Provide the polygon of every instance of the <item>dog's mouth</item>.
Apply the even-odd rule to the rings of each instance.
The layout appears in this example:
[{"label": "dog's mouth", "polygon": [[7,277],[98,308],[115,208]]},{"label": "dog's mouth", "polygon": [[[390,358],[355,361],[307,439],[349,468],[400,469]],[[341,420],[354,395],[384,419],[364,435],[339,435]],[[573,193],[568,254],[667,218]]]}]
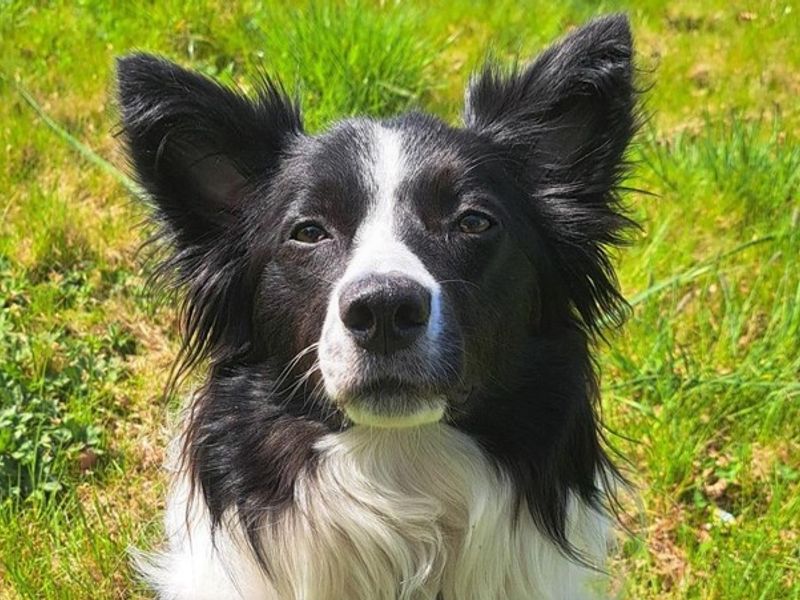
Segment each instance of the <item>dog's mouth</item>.
[{"label": "dog's mouth", "polygon": [[336,403],[353,424],[384,428],[406,428],[442,421],[448,402],[445,394],[428,386],[411,384],[393,379],[376,379],[349,389],[337,398]]},{"label": "dog's mouth", "polygon": [[334,402],[352,424],[381,428],[409,428],[448,420],[465,404],[472,391],[471,387],[445,388],[438,388],[425,385],[416,385],[393,380],[374,380],[369,383],[351,389],[337,398]]},{"label": "dog's mouth", "polygon": [[356,401],[350,402],[344,406],[343,411],[354,425],[384,428],[400,429],[420,426],[439,422],[444,418],[446,406],[446,400],[442,397],[425,400],[421,400],[411,403],[407,402],[405,407],[399,410],[387,410],[373,402]]}]

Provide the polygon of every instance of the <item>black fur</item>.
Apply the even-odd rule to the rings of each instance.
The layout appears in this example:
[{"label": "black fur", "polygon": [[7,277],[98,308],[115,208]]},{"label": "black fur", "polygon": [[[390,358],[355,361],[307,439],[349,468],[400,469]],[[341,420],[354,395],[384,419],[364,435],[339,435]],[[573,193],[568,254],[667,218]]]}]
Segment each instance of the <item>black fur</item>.
[{"label": "black fur", "polygon": [[247,269],[248,243],[243,237],[251,228],[246,218],[251,208],[246,202],[254,186],[273,175],[290,140],[303,132],[299,111],[279,85],[266,78],[261,81],[254,101],[224,88],[202,76],[176,67],[167,61],[145,54],[135,54],[118,60],[118,96],[130,159],[138,181],[153,199],[154,219],[160,226],[159,237],[173,252],[159,267],[159,273],[185,291],[182,312],[186,336],[183,357],[187,367],[206,356],[220,362],[242,354],[249,342],[249,323],[240,317],[251,301],[252,292]]},{"label": "black fur", "polygon": [[[455,378],[434,369],[421,385],[449,396],[451,424],[474,436],[509,473],[541,530],[566,552],[574,552],[565,533],[566,504],[570,491],[592,505],[603,500],[597,483],[616,471],[605,454],[596,410],[597,382],[591,356],[593,339],[606,321],[621,317],[623,306],[607,250],[621,243],[631,222],[622,212],[617,191],[625,169],[624,154],[637,124],[630,32],[625,17],[613,16],[593,21],[556,44],[528,67],[506,71],[489,65],[471,83],[464,128],[453,128],[430,116],[410,114],[383,123],[402,132],[416,168],[399,191],[404,208],[403,238],[446,289],[448,366]],[[226,510],[235,506],[256,552],[264,522],[292,507],[295,476],[316,460],[313,444],[324,433],[349,426],[323,394],[312,351],[302,353],[319,338],[331,287],[345,268],[352,238],[371,195],[358,176],[369,147],[367,120],[349,120],[314,138],[303,133],[299,111],[278,85],[265,79],[253,100],[164,61],[141,54],[122,59],[117,66],[124,133],[135,173],[153,200],[154,214],[171,253],[161,268],[184,289],[185,364],[210,361],[208,380],[192,402],[184,456],[218,527]],[[452,212],[466,202],[486,207],[504,225],[481,239],[460,237],[448,229]],[[335,239],[311,253],[285,243],[293,226],[305,215],[314,215],[336,233]]]},{"label": "black fur", "polygon": [[563,280],[568,298],[589,330],[597,331],[601,323],[600,314],[618,314],[624,303],[618,292],[612,266],[606,254],[606,246],[623,243],[622,231],[634,224],[621,213],[616,190],[624,174],[623,156],[637,125],[633,74],[631,33],[625,18],[612,16],[595,20],[546,51],[528,67],[507,73],[489,64],[471,85],[465,120],[468,126],[486,133],[498,141],[509,154],[509,162],[517,166],[517,175],[524,181],[539,223],[553,250],[554,270]]}]

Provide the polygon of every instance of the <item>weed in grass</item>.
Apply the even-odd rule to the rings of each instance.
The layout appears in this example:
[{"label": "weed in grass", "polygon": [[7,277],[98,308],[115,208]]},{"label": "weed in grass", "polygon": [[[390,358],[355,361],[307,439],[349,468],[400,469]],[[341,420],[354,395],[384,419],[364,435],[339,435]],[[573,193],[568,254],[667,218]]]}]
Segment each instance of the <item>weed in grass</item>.
[{"label": "weed in grass", "polygon": [[8,262],[0,259],[0,297],[6,298],[0,307],[0,451],[0,503],[6,496],[21,500],[31,495],[59,491],[72,473],[89,468],[80,466],[81,457],[101,455],[105,446],[101,415],[108,412],[111,388],[129,376],[123,359],[135,350],[135,341],[124,331],[114,325],[99,334],[85,332],[80,334],[65,323],[41,331],[26,319],[31,312],[39,318],[56,321],[69,310],[80,310],[90,303],[93,291],[79,271],[25,288],[24,284],[10,274]]}]

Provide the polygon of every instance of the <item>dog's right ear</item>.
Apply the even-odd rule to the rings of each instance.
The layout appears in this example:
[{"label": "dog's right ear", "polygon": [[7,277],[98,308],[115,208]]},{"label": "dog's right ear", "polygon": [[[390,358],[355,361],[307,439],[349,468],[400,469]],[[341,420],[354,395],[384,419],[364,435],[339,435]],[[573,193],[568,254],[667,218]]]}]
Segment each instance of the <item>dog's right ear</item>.
[{"label": "dog's right ear", "polygon": [[247,183],[254,178],[263,179],[276,169],[282,153],[291,139],[303,133],[299,111],[277,84],[265,78],[254,100],[225,88],[205,77],[163,59],[148,54],[133,54],[117,60],[118,98],[121,110],[123,132],[137,179],[153,200],[157,218],[167,227],[178,249],[203,244],[219,235],[235,221]]},{"label": "dog's right ear", "polygon": [[567,292],[587,328],[596,332],[605,321],[600,315],[623,316],[625,304],[618,290],[608,248],[625,242],[625,231],[633,225],[620,206],[618,189],[629,165],[623,158],[638,124],[637,94],[634,84],[633,41],[626,15],[616,14],[594,20],[570,33],[525,67],[505,70],[489,65],[470,83],[464,115],[466,126],[491,140],[529,193],[529,204],[538,226],[554,250],[558,272],[564,274]]},{"label": "dog's right ear", "polygon": [[292,141],[303,135],[299,111],[279,85],[265,78],[253,99],[225,88],[203,76],[156,57],[144,54],[134,54],[117,61],[118,99],[121,110],[122,130],[136,177],[152,201],[155,221],[161,226],[159,236],[171,249],[156,272],[183,289],[182,308],[184,343],[178,374],[205,356],[220,361],[246,351],[251,335],[248,315],[252,281],[248,273],[246,213],[250,190],[261,187],[274,174]]}]

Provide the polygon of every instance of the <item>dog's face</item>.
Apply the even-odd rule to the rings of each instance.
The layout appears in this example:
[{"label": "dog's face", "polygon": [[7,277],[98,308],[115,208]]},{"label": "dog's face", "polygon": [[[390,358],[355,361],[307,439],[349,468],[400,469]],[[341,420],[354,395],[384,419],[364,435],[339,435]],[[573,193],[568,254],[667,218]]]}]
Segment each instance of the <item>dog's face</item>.
[{"label": "dog's face", "polygon": [[522,342],[535,318],[536,270],[528,256],[535,243],[515,218],[525,193],[515,185],[494,144],[472,131],[452,128],[433,118],[415,115],[384,122],[357,120],[345,122],[319,137],[299,139],[280,168],[266,204],[275,208],[266,221],[277,225],[269,240],[269,256],[257,285],[255,318],[259,339],[280,340],[280,346],[268,349],[268,354],[282,353],[286,361],[309,348],[317,350],[320,390],[354,421],[399,426],[440,418],[447,407],[460,410],[471,390],[496,371],[494,360]]},{"label": "dog's face", "polygon": [[615,242],[627,222],[616,210],[615,187],[619,180],[622,156],[634,128],[630,38],[625,20],[612,18],[594,22],[572,34],[525,69],[505,74],[488,67],[469,87],[463,127],[455,127],[429,116],[411,114],[388,120],[351,119],[313,137],[303,132],[298,110],[273,83],[263,82],[258,99],[250,100],[163,60],[139,54],[118,64],[124,129],[136,174],[155,202],[156,214],[176,250],[168,263],[188,289],[185,313],[191,358],[207,354],[215,365],[262,364],[304,396],[316,396],[357,423],[402,427],[445,417],[454,421],[484,409],[493,391],[513,388],[527,368],[513,357],[530,356],[532,340],[557,338],[560,331],[593,330],[618,299],[604,246]]}]

